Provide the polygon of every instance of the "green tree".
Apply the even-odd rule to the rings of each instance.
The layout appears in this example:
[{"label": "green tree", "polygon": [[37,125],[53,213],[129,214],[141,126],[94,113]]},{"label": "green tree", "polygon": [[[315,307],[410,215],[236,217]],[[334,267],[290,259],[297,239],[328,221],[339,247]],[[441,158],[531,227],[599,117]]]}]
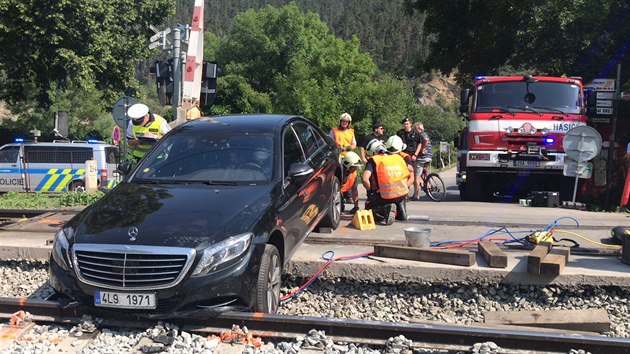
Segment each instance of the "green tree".
[{"label": "green tree", "polygon": [[413,99],[407,86],[385,75],[379,78],[374,63],[368,54],[361,51],[358,37],[345,41],[332,35],[326,25],[313,13],[303,13],[294,3],[280,8],[267,7],[259,12],[252,10],[239,14],[234,20],[232,31],[219,39],[215,48],[222,72],[223,80],[217,98],[218,109],[224,112],[265,112],[272,111],[277,113],[300,114],[312,119],[325,129],[335,126],[341,113],[348,112],[353,116],[353,125],[361,132],[368,132],[373,121],[398,120],[411,109]]},{"label": "green tree", "polygon": [[[630,31],[630,6],[625,0],[604,0],[597,2],[578,0],[466,0],[451,2],[435,0],[405,0],[408,9],[417,10],[425,14],[425,30],[435,36],[425,67],[438,69],[445,74],[456,70],[460,82],[469,82],[474,75],[481,74],[491,75],[503,72],[502,67],[509,66],[517,71],[527,69],[536,74],[583,76],[587,80],[597,77],[614,77],[614,65],[621,62],[625,68],[630,64],[630,55],[624,55],[630,47],[627,35]],[[625,70],[623,83],[630,77],[630,71]]]},{"label": "green tree", "polygon": [[149,25],[158,25],[173,12],[174,4],[167,0],[1,0],[0,5],[0,69],[5,75],[0,96],[14,106],[32,97],[41,106],[50,105],[51,99],[48,94],[51,86],[57,86],[61,89],[67,87],[70,77],[75,83],[92,82],[103,92],[103,106],[110,106],[121,93],[139,88],[134,75],[136,63],[149,55],[148,43]]},{"label": "green tree", "polygon": [[68,138],[81,140],[89,138],[106,139],[111,138],[111,132],[115,124],[111,114],[104,111],[102,107],[102,92],[96,88],[93,82],[78,83],[77,80],[69,79],[65,88],[55,87],[48,90],[47,94],[52,103],[48,106],[41,106],[35,101],[25,101],[27,109],[20,115],[20,119],[15,121],[6,121],[5,126],[19,132],[26,132],[36,128],[41,131],[43,140],[50,140],[56,138],[53,134],[55,112],[60,111],[68,113],[70,119],[69,124],[69,134]]}]

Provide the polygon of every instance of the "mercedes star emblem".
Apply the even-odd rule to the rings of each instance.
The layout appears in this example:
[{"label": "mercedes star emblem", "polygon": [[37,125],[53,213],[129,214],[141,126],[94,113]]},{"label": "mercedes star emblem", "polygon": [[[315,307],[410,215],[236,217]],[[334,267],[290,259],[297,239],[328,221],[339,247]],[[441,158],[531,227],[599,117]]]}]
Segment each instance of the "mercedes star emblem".
[{"label": "mercedes star emblem", "polygon": [[130,229],[129,227],[128,234],[130,238],[130,241],[135,241],[138,235],[139,231],[137,227],[131,227]]}]

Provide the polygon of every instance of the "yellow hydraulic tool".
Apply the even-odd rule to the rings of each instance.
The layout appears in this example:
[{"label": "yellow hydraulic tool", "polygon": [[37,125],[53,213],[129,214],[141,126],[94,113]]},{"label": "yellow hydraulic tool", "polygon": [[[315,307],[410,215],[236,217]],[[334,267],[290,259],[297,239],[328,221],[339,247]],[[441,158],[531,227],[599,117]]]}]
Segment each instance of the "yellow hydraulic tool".
[{"label": "yellow hydraulic tool", "polygon": [[531,242],[535,244],[539,244],[543,242],[549,243],[553,243],[554,242],[553,235],[553,231],[537,231],[529,236],[528,239]]}]

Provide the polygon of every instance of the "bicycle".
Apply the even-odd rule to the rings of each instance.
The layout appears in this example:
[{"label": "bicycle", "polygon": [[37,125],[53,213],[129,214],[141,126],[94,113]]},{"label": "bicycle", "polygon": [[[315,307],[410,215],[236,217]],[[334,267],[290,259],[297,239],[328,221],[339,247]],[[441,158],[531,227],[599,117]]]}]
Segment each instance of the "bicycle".
[{"label": "bicycle", "polygon": [[445,185],[441,177],[436,173],[429,173],[428,167],[430,164],[430,162],[425,162],[422,171],[421,175],[422,181],[422,189],[432,200],[437,202],[441,201],[445,198],[446,194],[446,190]]}]

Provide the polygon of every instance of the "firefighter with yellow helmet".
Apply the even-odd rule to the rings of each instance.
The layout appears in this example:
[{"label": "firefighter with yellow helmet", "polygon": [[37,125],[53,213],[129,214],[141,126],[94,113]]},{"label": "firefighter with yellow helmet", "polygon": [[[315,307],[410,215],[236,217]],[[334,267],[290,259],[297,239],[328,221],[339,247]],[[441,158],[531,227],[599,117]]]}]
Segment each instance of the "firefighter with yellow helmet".
[{"label": "firefighter with yellow helmet", "polygon": [[358,179],[357,180],[358,172],[358,168],[362,166],[361,160],[358,154],[350,150],[344,157],[342,161],[342,165],[344,168],[343,180],[341,188],[342,198],[354,204],[354,208],[349,211],[352,214],[356,213],[360,208],[359,207]]},{"label": "firefighter with yellow helmet", "polygon": [[347,152],[351,151],[356,148],[356,140],[354,132],[354,129],[350,127],[352,120],[352,116],[348,113],[342,113],[339,118],[339,125],[331,129],[330,136],[334,139],[341,151],[340,155],[340,159],[343,159]]}]

